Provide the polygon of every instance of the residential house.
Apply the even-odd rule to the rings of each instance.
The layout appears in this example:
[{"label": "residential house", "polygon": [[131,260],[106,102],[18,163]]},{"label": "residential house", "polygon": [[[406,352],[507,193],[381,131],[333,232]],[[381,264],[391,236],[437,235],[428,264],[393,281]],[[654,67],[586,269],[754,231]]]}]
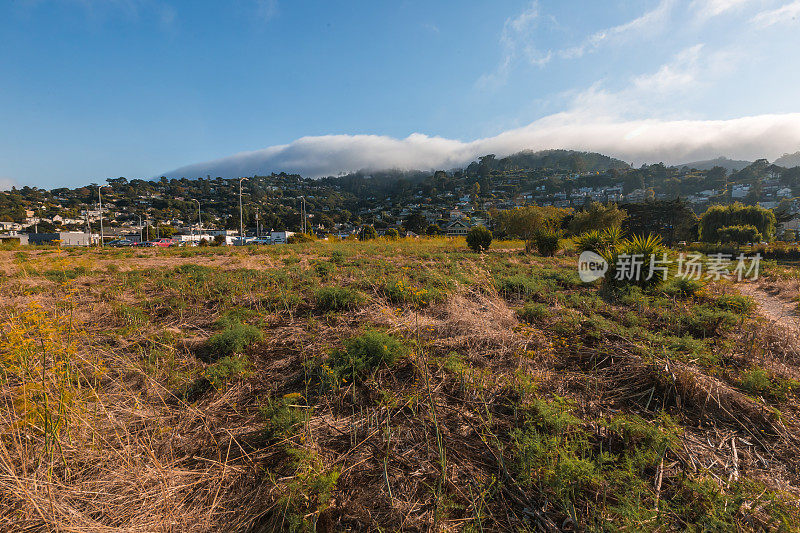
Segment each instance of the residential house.
[{"label": "residential house", "polygon": [[461,218],[455,220],[446,226],[445,231],[446,236],[465,236],[470,229],[470,225]]}]

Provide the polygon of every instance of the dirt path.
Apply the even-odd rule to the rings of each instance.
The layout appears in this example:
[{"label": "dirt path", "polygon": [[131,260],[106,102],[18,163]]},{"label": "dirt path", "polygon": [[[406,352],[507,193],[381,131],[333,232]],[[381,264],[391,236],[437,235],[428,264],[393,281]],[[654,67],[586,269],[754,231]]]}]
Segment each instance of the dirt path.
[{"label": "dirt path", "polygon": [[796,309],[796,303],[780,298],[769,293],[756,283],[746,283],[738,285],[739,291],[744,295],[752,297],[758,305],[758,311],[765,317],[775,324],[786,328],[790,331],[800,336],[800,315]]}]

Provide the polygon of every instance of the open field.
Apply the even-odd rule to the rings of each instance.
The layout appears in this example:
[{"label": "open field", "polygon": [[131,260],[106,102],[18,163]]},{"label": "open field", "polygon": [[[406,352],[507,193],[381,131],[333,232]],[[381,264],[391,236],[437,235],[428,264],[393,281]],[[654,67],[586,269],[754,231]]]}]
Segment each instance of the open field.
[{"label": "open field", "polygon": [[647,291],[632,287],[616,290],[579,282],[574,252],[547,258],[525,253],[522,242],[497,242],[484,254],[470,252],[461,240],[327,242],[239,249],[0,250],[0,531],[357,531],[764,530],[800,529],[800,343],[791,322],[774,324],[766,295],[792,311],[798,297],[798,268],[768,265],[765,279],[742,290],[731,282],[669,283]]}]

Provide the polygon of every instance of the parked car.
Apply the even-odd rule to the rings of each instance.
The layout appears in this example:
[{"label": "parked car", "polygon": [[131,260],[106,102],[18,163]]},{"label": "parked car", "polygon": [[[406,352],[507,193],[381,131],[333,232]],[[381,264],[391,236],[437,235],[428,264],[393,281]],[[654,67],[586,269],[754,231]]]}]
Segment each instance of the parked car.
[{"label": "parked car", "polygon": [[138,247],[156,247],[158,246],[155,242],[151,241],[143,241],[145,242],[141,242],[136,245]]},{"label": "parked car", "polygon": [[174,242],[176,242],[171,239],[166,238],[162,238],[155,241],[151,241],[156,245],[154,246],[163,247],[167,247],[172,246]]},{"label": "parked car", "polygon": [[128,239],[116,239],[106,243],[106,246],[113,247],[129,247],[137,245],[134,241]]},{"label": "parked car", "polygon": [[259,237],[248,241],[248,244],[257,245],[268,245],[272,244],[271,238],[267,237]]}]

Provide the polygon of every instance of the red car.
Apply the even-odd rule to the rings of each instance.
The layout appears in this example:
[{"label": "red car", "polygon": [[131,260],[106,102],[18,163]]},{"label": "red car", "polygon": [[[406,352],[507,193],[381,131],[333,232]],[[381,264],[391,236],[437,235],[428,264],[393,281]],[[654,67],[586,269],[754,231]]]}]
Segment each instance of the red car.
[{"label": "red car", "polygon": [[166,238],[162,238],[154,241],[152,241],[156,246],[163,247],[168,247],[174,244],[174,240]]}]

